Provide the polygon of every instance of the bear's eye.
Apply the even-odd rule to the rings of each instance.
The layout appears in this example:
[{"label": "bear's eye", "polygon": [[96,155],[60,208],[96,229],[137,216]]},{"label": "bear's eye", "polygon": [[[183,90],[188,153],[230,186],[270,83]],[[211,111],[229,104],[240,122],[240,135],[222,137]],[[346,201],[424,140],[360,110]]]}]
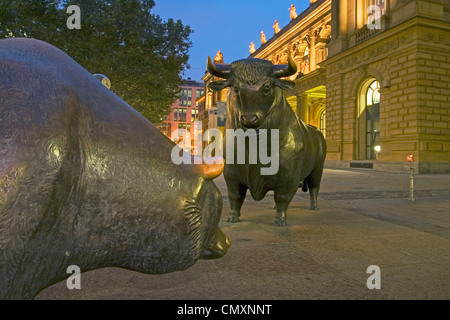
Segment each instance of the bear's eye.
[{"label": "bear's eye", "polygon": [[267,83],[263,85],[262,88],[262,92],[265,94],[269,94],[271,92],[272,86],[271,87],[270,83]]}]

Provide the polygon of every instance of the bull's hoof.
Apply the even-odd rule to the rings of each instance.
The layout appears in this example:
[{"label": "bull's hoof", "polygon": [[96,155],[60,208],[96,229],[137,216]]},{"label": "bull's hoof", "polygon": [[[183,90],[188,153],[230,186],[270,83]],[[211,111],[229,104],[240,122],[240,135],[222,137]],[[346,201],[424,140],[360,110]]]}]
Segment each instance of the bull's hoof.
[{"label": "bull's hoof", "polygon": [[313,205],[315,206],[310,206],[309,210],[319,210],[319,209],[317,205]]},{"label": "bull's hoof", "polygon": [[240,221],[238,216],[234,215],[229,215],[227,219],[227,222],[235,223]]},{"label": "bull's hoof", "polygon": [[286,226],[286,220],[282,219],[276,219],[274,223],[275,226]]}]

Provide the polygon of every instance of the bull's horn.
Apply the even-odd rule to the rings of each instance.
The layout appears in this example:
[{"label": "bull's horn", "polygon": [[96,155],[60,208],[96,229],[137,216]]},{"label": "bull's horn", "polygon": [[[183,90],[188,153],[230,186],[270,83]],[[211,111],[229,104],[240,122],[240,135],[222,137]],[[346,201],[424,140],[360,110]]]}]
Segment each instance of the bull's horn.
[{"label": "bull's horn", "polygon": [[209,73],[215,76],[222,78],[228,79],[230,72],[231,65],[229,64],[217,64],[213,63],[210,57],[211,56],[208,56],[207,65],[207,69]]},{"label": "bull's horn", "polygon": [[204,179],[210,180],[216,178],[223,172],[224,168],[224,160],[225,159],[216,157],[214,158],[204,158],[202,163],[198,165],[200,172]]},{"label": "bull's horn", "polygon": [[288,59],[288,64],[282,65],[274,65],[273,68],[274,72],[274,76],[277,78],[288,77],[296,73],[297,71],[297,67],[291,56],[289,54]]}]

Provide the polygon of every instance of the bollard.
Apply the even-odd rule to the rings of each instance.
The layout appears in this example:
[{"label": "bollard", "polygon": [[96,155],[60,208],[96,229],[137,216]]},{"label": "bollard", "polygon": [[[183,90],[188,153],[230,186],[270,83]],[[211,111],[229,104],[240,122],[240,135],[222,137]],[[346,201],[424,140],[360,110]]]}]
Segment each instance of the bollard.
[{"label": "bollard", "polygon": [[414,155],[412,154],[408,155],[407,154],[406,160],[407,158],[407,162],[411,163],[410,172],[410,182],[409,199],[410,201],[414,201],[414,167],[412,163],[413,161],[414,163]]}]

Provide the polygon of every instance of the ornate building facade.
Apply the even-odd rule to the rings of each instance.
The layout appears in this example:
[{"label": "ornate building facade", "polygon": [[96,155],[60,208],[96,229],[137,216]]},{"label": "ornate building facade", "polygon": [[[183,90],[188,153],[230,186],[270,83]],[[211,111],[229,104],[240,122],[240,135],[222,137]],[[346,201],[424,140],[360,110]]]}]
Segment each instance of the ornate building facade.
[{"label": "ornate building facade", "polygon": [[285,63],[289,54],[296,60],[299,72],[291,78],[296,84],[294,91],[285,93],[289,103],[302,120],[317,127],[324,132],[328,144],[327,167],[359,167],[390,171],[406,171],[412,166],[420,173],[450,173],[450,2],[442,0],[311,0],[310,6],[253,52],[250,57],[267,59],[275,63]]}]

